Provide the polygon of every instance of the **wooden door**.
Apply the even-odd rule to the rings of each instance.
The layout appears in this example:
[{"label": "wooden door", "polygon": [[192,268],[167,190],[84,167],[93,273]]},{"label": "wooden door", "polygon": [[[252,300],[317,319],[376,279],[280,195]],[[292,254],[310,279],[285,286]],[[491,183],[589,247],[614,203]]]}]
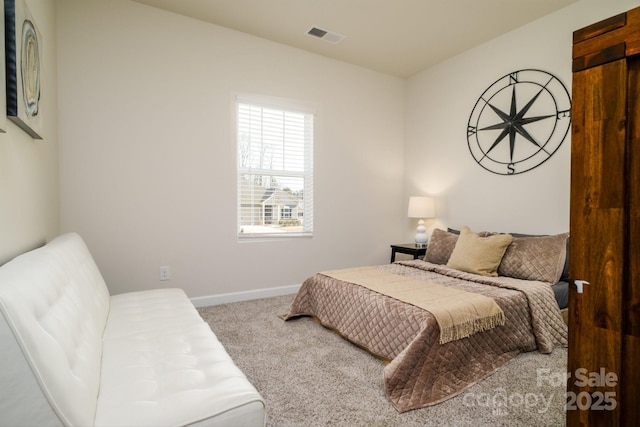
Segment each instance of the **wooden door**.
[{"label": "wooden door", "polygon": [[569,346],[567,400],[567,425],[622,426],[640,425],[640,369],[636,366],[640,361],[640,291],[639,287],[640,229],[640,131],[640,7],[585,28],[574,33],[574,56],[571,163],[570,279],[587,281],[582,294],[571,286],[569,305]]}]

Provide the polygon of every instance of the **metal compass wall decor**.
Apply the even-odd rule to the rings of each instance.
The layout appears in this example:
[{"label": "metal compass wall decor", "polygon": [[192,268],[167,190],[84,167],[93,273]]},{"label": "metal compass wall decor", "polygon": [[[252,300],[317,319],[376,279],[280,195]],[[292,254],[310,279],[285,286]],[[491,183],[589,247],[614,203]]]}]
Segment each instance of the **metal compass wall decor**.
[{"label": "metal compass wall decor", "polygon": [[467,130],[468,147],[475,161],[486,170],[500,175],[513,175],[531,170],[543,163],[555,153],[569,132],[571,120],[571,101],[569,93],[563,83],[553,75],[544,71],[532,69],[524,69],[507,74],[488,87],[478,99],[470,115]]}]

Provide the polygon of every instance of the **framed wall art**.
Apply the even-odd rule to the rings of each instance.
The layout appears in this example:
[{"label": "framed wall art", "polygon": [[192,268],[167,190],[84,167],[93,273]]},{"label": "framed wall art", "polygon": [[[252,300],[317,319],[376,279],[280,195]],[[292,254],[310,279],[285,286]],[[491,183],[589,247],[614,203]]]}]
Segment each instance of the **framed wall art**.
[{"label": "framed wall art", "polygon": [[[5,133],[6,131],[6,83],[5,85],[6,80],[5,59],[3,55],[0,55],[0,133]],[[0,46],[4,46],[5,31],[4,26],[4,2],[0,6]]]},{"label": "framed wall art", "polygon": [[4,0],[5,25],[6,79],[6,116],[35,139],[42,139],[43,122],[40,99],[41,89],[41,36],[24,0]]}]

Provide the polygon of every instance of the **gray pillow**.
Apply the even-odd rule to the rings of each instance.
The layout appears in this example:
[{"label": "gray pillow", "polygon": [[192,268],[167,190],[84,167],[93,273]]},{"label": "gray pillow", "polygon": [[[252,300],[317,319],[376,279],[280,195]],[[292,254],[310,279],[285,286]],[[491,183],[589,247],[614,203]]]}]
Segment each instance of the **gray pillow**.
[{"label": "gray pillow", "polygon": [[498,268],[498,275],[505,276],[526,280],[535,280],[556,284],[562,275],[565,263],[568,233],[550,236],[537,236],[519,237],[515,234],[512,242],[507,249]]},{"label": "gray pillow", "polygon": [[424,260],[436,264],[441,264],[443,265],[447,263],[455,246],[459,235],[439,229],[434,229],[430,238]]}]

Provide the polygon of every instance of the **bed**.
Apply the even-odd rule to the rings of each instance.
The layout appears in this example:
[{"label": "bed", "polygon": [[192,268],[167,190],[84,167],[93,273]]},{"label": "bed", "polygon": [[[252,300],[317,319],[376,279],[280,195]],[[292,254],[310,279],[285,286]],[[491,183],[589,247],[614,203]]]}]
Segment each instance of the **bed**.
[{"label": "bed", "polygon": [[[474,233],[465,226],[459,234],[450,230],[434,230],[424,260],[400,261],[385,265],[320,272],[305,280],[295,298],[285,320],[309,315],[325,326],[387,363],[383,371],[384,391],[391,404],[400,412],[436,404],[453,397],[495,372],[520,353],[534,350],[549,354],[555,347],[567,345],[567,326],[563,320],[554,290],[566,269],[567,234],[548,236],[502,235],[502,247],[492,261],[494,271],[478,271],[456,264],[455,260],[485,257],[490,250],[483,246],[497,235],[493,233]],[[461,309],[465,320],[453,325],[442,320]],[[456,301],[459,308],[448,310],[447,299]],[[480,318],[468,320],[464,315],[481,312]],[[414,292],[423,292],[416,300],[410,299]],[[441,313],[440,308],[446,304],[447,308]],[[442,292],[443,297],[432,300]],[[467,329],[470,323],[475,330]]]}]

